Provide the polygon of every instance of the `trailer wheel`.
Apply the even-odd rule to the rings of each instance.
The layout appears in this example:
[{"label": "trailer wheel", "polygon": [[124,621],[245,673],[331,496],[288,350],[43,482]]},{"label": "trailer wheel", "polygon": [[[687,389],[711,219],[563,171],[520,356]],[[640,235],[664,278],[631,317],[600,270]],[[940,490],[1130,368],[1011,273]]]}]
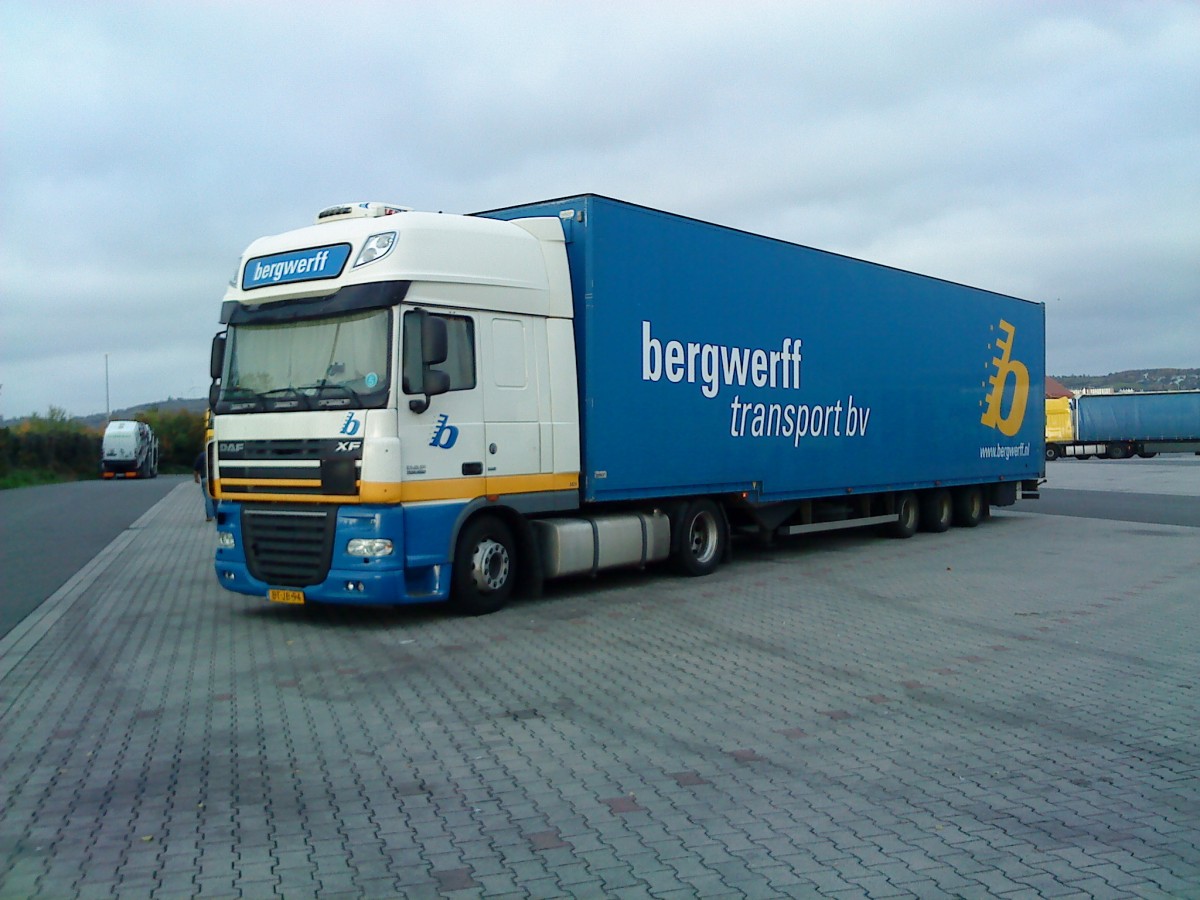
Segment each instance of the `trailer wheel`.
[{"label": "trailer wheel", "polygon": [[1109,459],[1114,460],[1119,460],[1127,458],[1130,454],[1125,446],[1120,444],[1110,444],[1107,448],[1105,456]]},{"label": "trailer wheel", "polygon": [[949,491],[945,489],[934,489],[923,493],[920,499],[919,510],[920,526],[923,530],[934,533],[942,533],[949,529],[953,520],[953,508],[952,497]]},{"label": "trailer wheel", "polygon": [[689,576],[704,576],[712,573],[719,565],[725,553],[728,536],[725,520],[720,508],[714,501],[702,497],[687,504],[676,521],[673,537],[673,562],[678,570]]},{"label": "trailer wheel", "polygon": [[479,517],[468,524],[459,537],[453,567],[452,600],[460,612],[470,615],[483,615],[497,611],[505,605],[511,595],[516,577],[516,561],[515,542],[510,528],[499,518],[490,515]]},{"label": "trailer wheel", "polygon": [[1047,444],[1045,450],[1045,459],[1048,461],[1053,461],[1058,459],[1061,454],[1059,448],[1055,445]]},{"label": "trailer wheel", "polygon": [[1150,459],[1156,457],[1159,453],[1155,452],[1142,451],[1137,453],[1137,457],[1145,459]]},{"label": "trailer wheel", "polygon": [[977,484],[957,489],[954,494],[954,524],[960,527],[972,528],[977,526],[987,514],[982,490]]},{"label": "trailer wheel", "polygon": [[920,522],[920,504],[916,494],[912,492],[903,492],[895,495],[895,511],[899,516],[898,520],[889,526],[888,533],[894,538],[911,538],[916,532]]}]

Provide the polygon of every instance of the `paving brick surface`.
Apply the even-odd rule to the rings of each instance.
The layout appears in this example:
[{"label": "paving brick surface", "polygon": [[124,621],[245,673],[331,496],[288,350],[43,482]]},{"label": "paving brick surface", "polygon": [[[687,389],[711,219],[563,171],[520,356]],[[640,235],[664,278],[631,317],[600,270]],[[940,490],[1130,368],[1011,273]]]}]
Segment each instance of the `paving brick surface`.
[{"label": "paving brick surface", "polygon": [[1200,897],[1200,533],[1188,528],[999,512],[983,526],[896,542],[858,533],[745,549],[713,577],[692,581],[653,571],[551,585],[546,596],[479,619],[454,618],[442,610],[351,610],[280,607],[220,591],[212,575],[213,530],[198,519],[190,483],[165,498],[58,600],[43,626],[16,630],[0,647],[0,897],[354,896],[465,897],[885,897],[1008,896]]}]

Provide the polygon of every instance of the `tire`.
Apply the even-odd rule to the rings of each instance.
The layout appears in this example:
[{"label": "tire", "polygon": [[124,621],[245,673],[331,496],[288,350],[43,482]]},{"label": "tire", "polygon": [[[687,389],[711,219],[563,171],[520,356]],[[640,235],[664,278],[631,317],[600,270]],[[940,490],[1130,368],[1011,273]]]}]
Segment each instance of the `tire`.
[{"label": "tire", "polygon": [[922,493],[920,497],[919,511],[920,525],[921,529],[933,533],[942,533],[949,529],[953,521],[953,503],[951,493],[945,489],[933,489]]},{"label": "tire", "polygon": [[1156,452],[1152,452],[1142,451],[1137,453],[1137,457],[1144,459],[1150,459],[1155,457],[1159,454]]},{"label": "tire", "polygon": [[455,553],[451,594],[454,605],[463,614],[476,616],[496,612],[506,604],[512,594],[517,574],[516,544],[511,530],[507,524],[495,516],[485,515],[470,521],[460,535]]},{"label": "tire", "polygon": [[725,518],[719,506],[708,498],[699,498],[686,504],[674,525],[672,540],[672,559],[675,566],[682,574],[695,577],[707,576],[717,569],[725,555],[728,541],[728,532]]},{"label": "tire", "polygon": [[888,526],[888,532],[892,537],[903,539],[912,537],[916,532],[921,521],[920,508],[920,503],[916,494],[912,492],[903,492],[895,495],[895,511],[899,516],[897,521]]},{"label": "tire", "polygon": [[955,526],[971,528],[975,527],[988,515],[982,489],[977,484],[958,488],[954,493],[954,507],[953,518]]},{"label": "tire", "polygon": [[1045,450],[1045,459],[1048,461],[1054,461],[1058,459],[1061,454],[1058,447],[1047,443]]},{"label": "tire", "polygon": [[1127,458],[1130,454],[1124,445],[1116,444],[1111,444],[1106,448],[1105,458],[1112,460],[1119,460]]}]

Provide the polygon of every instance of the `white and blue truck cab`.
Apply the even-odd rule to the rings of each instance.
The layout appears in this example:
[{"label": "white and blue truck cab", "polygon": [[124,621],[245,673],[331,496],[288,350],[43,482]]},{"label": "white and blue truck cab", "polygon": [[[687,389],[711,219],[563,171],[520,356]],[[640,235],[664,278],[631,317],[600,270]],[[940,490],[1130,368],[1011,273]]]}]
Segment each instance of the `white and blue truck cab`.
[{"label": "white and blue truck cab", "polygon": [[685,574],[707,575],[728,555],[730,534],[747,531],[762,538],[863,525],[882,525],[900,536],[981,521],[992,504],[1010,504],[1043,475],[1044,306],[590,194],[465,216],[418,212],[381,203],[352,203],[323,210],[311,226],[253,242],[226,293],[212,355],[210,485],[219,501],[216,577],[229,590],[286,603],[395,604],[447,600],[476,615],[500,608],[515,591],[536,594],[543,579],[672,559]]}]

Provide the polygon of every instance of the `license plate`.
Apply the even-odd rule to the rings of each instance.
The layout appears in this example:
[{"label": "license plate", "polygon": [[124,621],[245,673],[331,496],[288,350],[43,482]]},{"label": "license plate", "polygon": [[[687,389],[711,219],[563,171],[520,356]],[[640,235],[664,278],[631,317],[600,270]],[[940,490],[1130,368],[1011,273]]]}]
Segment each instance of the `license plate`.
[{"label": "license plate", "polygon": [[305,603],[305,598],[303,592],[299,591],[272,589],[268,591],[268,600],[280,603],[301,605]]}]

